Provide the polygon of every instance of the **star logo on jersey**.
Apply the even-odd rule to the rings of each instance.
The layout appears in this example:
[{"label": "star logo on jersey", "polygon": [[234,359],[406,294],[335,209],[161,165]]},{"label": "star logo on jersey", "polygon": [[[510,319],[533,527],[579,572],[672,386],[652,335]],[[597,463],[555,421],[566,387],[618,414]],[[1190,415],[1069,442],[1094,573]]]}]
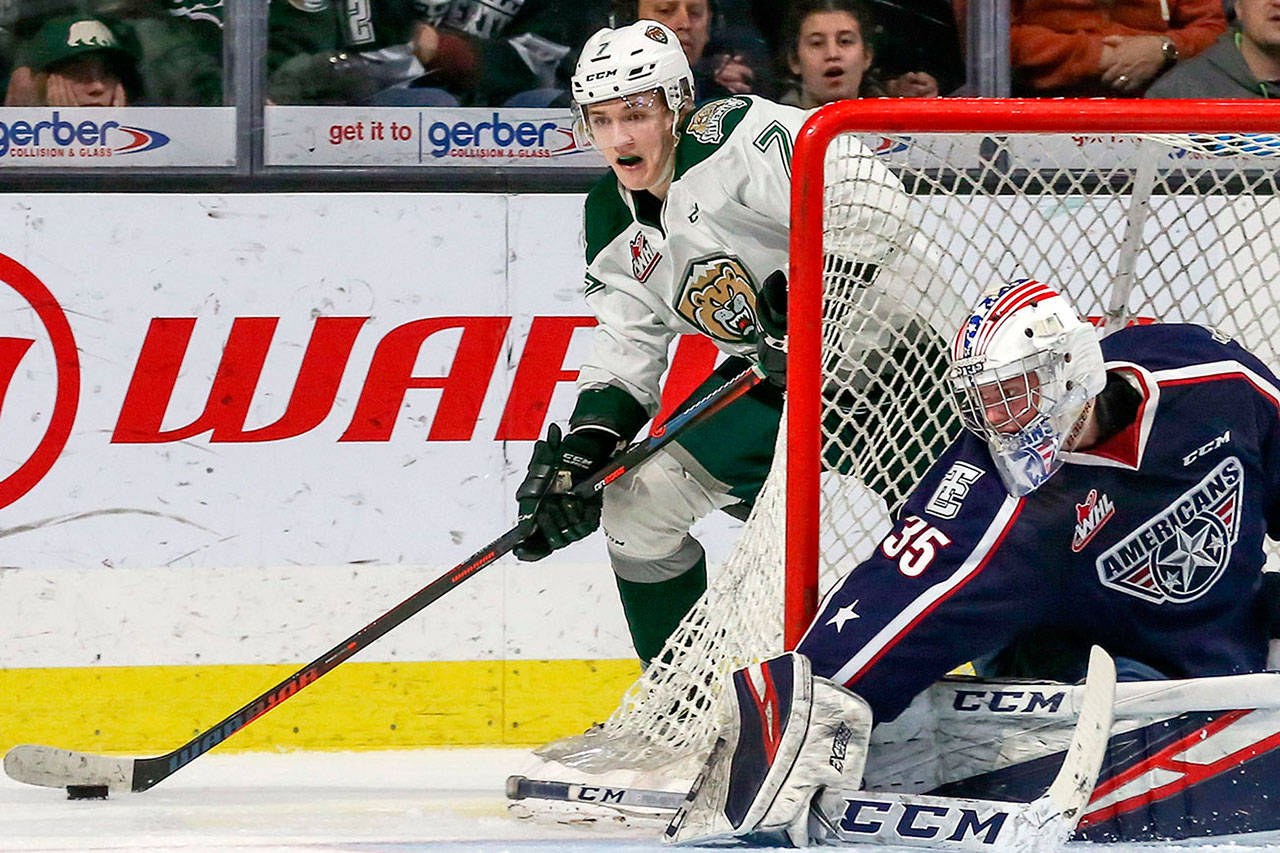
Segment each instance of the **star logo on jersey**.
[{"label": "star logo on jersey", "polygon": [[657,251],[648,243],[643,232],[639,232],[632,240],[630,244],[631,262],[633,275],[637,281],[644,283],[656,267],[662,257],[661,253]]},{"label": "star logo on jersey", "polygon": [[744,343],[754,340],[756,333],[756,287],[742,262],[735,257],[718,256],[693,262],[685,273],[683,287],[674,307],[679,314],[705,334],[717,340],[733,343]]},{"label": "star logo on jersey", "polygon": [[1103,553],[1095,563],[1103,586],[1155,603],[1186,603],[1197,599],[1206,593],[1221,576],[1230,560],[1231,549],[1238,537],[1243,486],[1243,465],[1234,455],[1223,461],[1199,482],[1154,517]]},{"label": "star logo on jersey", "polygon": [[1115,513],[1115,505],[1105,493],[1101,494],[1095,489],[1091,489],[1084,503],[1076,503],[1076,523],[1071,547],[1073,552],[1079,553]]},{"label": "star logo on jersey", "polygon": [[1186,528],[1176,531],[1174,538],[1166,542],[1156,554],[1155,563],[1160,585],[1181,595],[1185,595],[1202,587],[1202,575],[1217,573],[1225,563],[1224,558],[1228,551],[1228,533],[1220,520],[1212,516],[1201,516]]},{"label": "star logo on jersey", "polygon": [[841,631],[845,623],[851,620],[862,618],[854,611],[861,600],[857,600],[838,609],[831,619],[825,625],[835,625],[837,633]]}]

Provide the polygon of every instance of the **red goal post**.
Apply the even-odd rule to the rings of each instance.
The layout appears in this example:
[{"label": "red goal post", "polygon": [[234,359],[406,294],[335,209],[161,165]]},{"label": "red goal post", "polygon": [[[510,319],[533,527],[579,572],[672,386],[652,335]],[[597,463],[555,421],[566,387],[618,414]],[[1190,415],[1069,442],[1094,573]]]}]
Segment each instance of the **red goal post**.
[{"label": "red goal post", "polygon": [[826,152],[837,135],[848,133],[955,133],[1000,135],[1011,133],[1127,134],[1207,133],[1215,134],[1280,133],[1280,105],[1266,101],[943,99],[864,99],[836,102],[822,107],[809,118],[795,142],[792,163],[791,238],[789,300],[786,540],[784,643],[793,649],[814,615],[819,592],[820,491],[822,394],[823,241]]}]

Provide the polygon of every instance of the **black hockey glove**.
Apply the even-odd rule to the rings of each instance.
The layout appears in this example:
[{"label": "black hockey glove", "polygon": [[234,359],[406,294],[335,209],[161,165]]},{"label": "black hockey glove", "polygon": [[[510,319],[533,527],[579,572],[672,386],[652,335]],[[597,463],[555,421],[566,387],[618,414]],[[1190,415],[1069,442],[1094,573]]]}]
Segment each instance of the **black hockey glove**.
[{"label": "black hockey glove", "polygon": [[756,298],[757,330],[757,355],[760,365],[770,382],[780,387],[786,387],[787,360],[785,339],[787,332],[787,280],[783,270],[775,270],[765,280]]},{"label": "black hockey glove", "polygon": [[520,525],[527,528],[526,537],[512,549],[517,558],[523,561],[536,561],[565,546],[594,532],[600,524],[602,501],[599,493],[583,499],[570,493],[573,488],[587,479],[608,461],[618,447],[618,437],[607,430],[591,427],[582,427],[562,437],[559,426],[551,424],[545,439],[536,442],[526,476],[516,493]]}]

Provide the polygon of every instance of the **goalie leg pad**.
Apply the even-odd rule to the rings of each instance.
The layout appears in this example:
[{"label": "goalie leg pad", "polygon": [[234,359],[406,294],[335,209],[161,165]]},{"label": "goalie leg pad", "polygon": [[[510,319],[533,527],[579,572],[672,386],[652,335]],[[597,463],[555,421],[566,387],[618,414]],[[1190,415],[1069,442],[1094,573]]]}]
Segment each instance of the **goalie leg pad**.
[{"label": "goalie leg pad", "polygon": [[667,843],[692,844],[718,839],[760,835],[795,845],[807,844],[808,805],[820,788],[856,789],[861,781],[872,723],[871,709],[861,697],[826,679],[812,677],[808,659],[796,653],[790,653],[734,672],[722,706],[718,742],[685,804],[670,823],[665,836]]}]

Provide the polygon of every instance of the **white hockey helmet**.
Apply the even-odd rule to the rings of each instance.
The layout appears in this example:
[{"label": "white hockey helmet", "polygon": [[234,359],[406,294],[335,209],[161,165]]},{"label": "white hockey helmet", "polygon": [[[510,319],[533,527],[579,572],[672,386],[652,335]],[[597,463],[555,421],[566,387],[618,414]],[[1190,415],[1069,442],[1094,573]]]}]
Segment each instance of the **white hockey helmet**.
[{"label": "white hockey helmet", "polygon": [[585,122],[585,107],[590,104],[661,90],[668,107],[674,114],[672,131],[676,132],[683,108],[694,103],[694,81],[691,68],[676,34],[665,25],[651,20],[640,20],[632,24],[614,29],[606,28],[597,31],[584,45],[571,82],[575,120],[579,131],[590,140],[589,129]]},{"label": "white hockey helmet", "polygon": [[964,426],[987,442],[1001,479],[1012,496],[1023,497],[1044,483],[1061,465],[1060,452],[1088,402],[1102,390],[1107,380],[1096,328],[1080,318],[1068,300],[1044,284],[1032,279],[1019,279],[985,292],[957,333],[952,344],[949,380]]}]

